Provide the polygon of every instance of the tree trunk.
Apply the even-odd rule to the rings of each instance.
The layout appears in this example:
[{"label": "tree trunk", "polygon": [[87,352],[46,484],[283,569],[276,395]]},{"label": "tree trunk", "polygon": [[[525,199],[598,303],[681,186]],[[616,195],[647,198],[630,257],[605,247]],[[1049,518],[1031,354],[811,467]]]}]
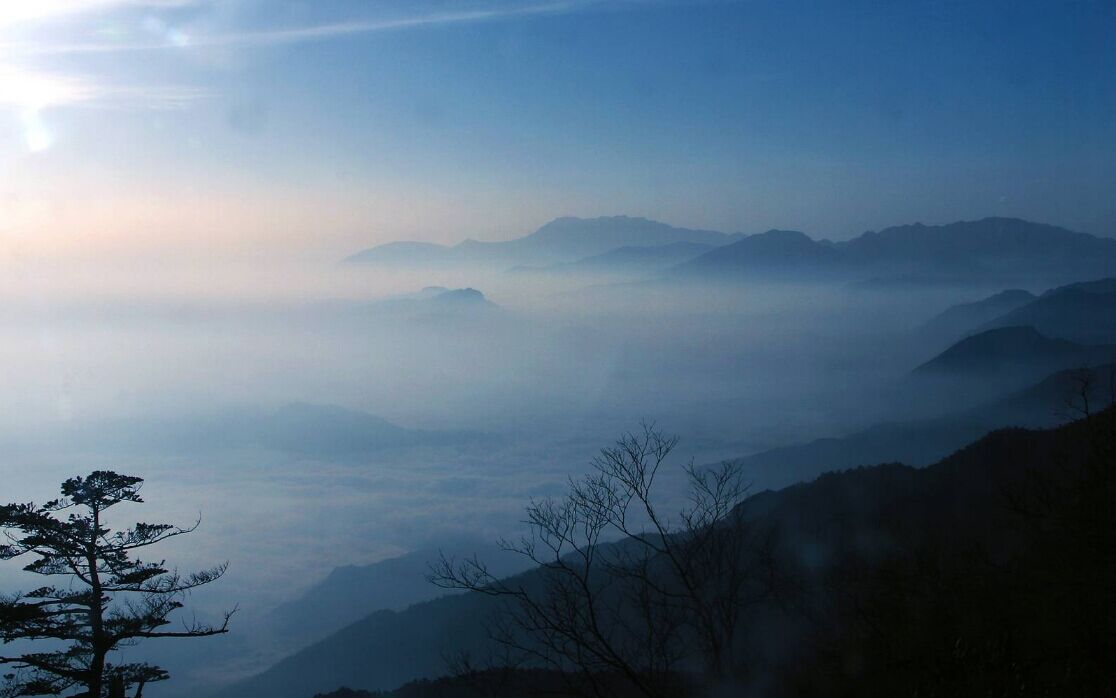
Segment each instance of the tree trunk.
[{"label": "tree trunk", "polygon": [[97,539],[99,528],[99,509],[93,507],[93,528],[87,554],[87,560],[91,592],[91,601],[89,615],[93,656],[90,665],[90,675],[88,680],[89,696],[93,698],[102,698],[103,678],[107,648],[104,639],[102,596],[102,588],[97,569]]},{"label": "tree trunk", "polygon": [[126,698],[124,681],[123,676],[118,674],[113,676],[110,684],[108,698]]}]

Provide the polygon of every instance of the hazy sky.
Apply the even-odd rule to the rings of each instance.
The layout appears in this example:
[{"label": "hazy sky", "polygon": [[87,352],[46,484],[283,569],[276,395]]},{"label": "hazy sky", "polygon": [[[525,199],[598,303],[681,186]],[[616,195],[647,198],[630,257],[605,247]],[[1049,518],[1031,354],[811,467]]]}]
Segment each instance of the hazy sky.
[{"label": "hazy sky", "polygon": [[1116,234],[1116,4],[1109,2],[872,2],[561,0],[430,2],[423,0],[6,0],[0,6],[0,250],[9,257],[156,254],[337,256],[374,243],[403,237],[439,241],[515,237],[558,215],[640,214],[678,224],[751,232],[777,226],[833,237],[915,220],[932,223],[994,215],[1018,215],[1100,234]]}]

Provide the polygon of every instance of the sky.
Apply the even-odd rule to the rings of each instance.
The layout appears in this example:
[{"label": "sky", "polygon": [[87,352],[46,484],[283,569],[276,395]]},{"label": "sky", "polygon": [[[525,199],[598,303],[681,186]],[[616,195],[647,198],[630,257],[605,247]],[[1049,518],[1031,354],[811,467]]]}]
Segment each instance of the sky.
[{"label": "sky", "polygon": [[679,225],[752,233],[779,226],[833,239],[909,222],[939,223],[997,215],[1019,216],[1102,235],[1116,235],[1116,6],[1110,2],[865,2],[605,0],[409,0],[7,0],[0,5],[0,259],[334,259],[379,242],[406,238],[439,242],[517,237],[560,215],[641,215]]}]

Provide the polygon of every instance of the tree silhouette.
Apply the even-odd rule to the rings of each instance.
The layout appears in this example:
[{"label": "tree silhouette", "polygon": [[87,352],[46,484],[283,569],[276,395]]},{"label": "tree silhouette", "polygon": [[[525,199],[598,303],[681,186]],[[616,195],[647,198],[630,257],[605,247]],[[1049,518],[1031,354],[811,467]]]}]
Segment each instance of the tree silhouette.
[{"label": "tree silhouette", "polygon": [[195,530],[199,522],[185,528],[164,524],[137,523],[129,529],[113,531],[104,524],[104,513],[121,502],[141,503],[141,478],[97,470],[86,477],[73,477],[61,484],[62,497],[39,506],[31,503],[0,505],[0,527],[5,528],[9,543],[0,547],[0,559],[7,560],[27,555],[35,557],[23,570],[48,577],[68,578],[65,582],[43,586],[28,592],[0,597],[0,635],[5,645],[18,641],[45,641],[47,650],[0,657],[0,663],[11,668],[0,695],[15,696],[57,695],[68,690],[85,690],[74,695],[92,698],[123,698],[133,686],[135,698],[140,698],[145,684],[170,677],[164,669],[144,663],[108,663],[110,653],[146,638],[211,636],[227,632],[231,610],[217,626],[190,622],[175,630],[166,629],[188,591],[219,579],[225,572],[228,563],[184,576],[163,561],[148,562],[132,558],[136,551]]},{"label": "tree silhouette", "polygon": [[775,555],[776,531],[751,524],[742,503],[748,491],[738,464],[728,463],[709,469],[686,466],[689,502],[672,522],[656,505],[653,490],[657,474],[678,441],[645,424],[641,433],[627,434],[593,460],[594,473],[571,482],[568,494],[561,499],[532,502],[527,511],[530,534],[515,542],[502,541],[502,548],[528,558],[545,572],[541,584],[525,584],[526,577],[498,580],[476,557],[458,561],[444,556],[433,567],[428,580],[443,587],[477,592],[511,601],[488,629],[496,643],[521,653],[528,662],[549,668],[567,677],[567,691],[581,696],[639,695],[648,698],[673,697],[698,692],[686,670],[698,667],[708,680],[724,684],[738,680],[746,670],[739,656],[745,615],[789,591],[793,584]]}]

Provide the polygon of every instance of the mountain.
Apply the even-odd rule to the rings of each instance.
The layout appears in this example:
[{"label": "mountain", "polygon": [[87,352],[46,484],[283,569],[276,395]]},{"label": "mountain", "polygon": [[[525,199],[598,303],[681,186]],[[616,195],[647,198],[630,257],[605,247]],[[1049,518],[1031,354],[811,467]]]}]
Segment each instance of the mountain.
[{"label": "mountain", "polygon": [[886,422],[839,437],[823,438],[805,443],[780,447],[738,459],[750,482],[760,488],[777,488],[812,479],[829,470],[852,468],[860,465],[894,460],[915,466],[923,466],[937,461],[989,431],[1006,427],[1047,428],[1063,423],[1076,415],[1083,387],[1092,405],[1111,404],[1114,396],[1108,391],[1116,377],[1116,364],[1105,364],[1083,373],[1080,369],[1069,369],[1056,372],[1027,388],[958,413],[929,419]]},{"label": "mountain", "polygon": [[483,293],[473,288],[463,288],[451,289],[439,286],[429,286],[416,293],[402,294],[369,303],[360,304],[361,309],[375,312],[386,311],[398,314],[418,314],[443,312],[453,310],[495,310],[498,306],[487,299]]},{"label": "mountain", "polygon": [[1112,360],[1116,355],[1116,346],[1087,346],[1066,340],[1047,337],[1031,326],[1012,326],[988,330],[962,339],[935,357],[915,369],[916,374],[928,375],[979,376],[983,378],[996,374],[1025,370],[1044,369],[1048,371],[1079,366],[1088,366]]},{"label": "mountain", "polygon": [[338,567],[297,597],[272,609],[238,614],[237,631],[203,643],[190,643],[186,646],[164,644],[143,647],[143,660],[170,667],[175,675],[189,680],[180,684],[176,681],[161,688],[160,695],[197,695],[202,686],[220,686],[222,677],[250,675],[292,653],[342,629],[354,620],[381,610],[400,611],[412,605],[451,593],[425,582],[430,563],[437,560],[443,550],[448,555],[476,555],[501,577],[523,571],[527,567],[522,558],[502,551],[497,545],[462,535],[370,564]]},{"label": "mountain", "polygon": [[381,610],[401,611],[409,606],[445,594],[442,590],[426,582],[430,564],[438,559],[441,551],[451,554],[476,554],[488,564],[493,573],[501,577],[521,572],[528,566],[520,556],[506,553],[493,544],[466,537],[452,541],[441,541],[438,547],[424,548],[368,565],[338,567],[299,597],[277,607],[267,617],[265,626],[268,631],[291,640],[296,647],[314,642],[349,625],[354,618],[360,618]]},{"label": "mountain", "polygon": [[511,268],[510,272],[525,273],[605,275],[610,274],[643,274],[657,272],[695,257],[712,249],[714,245],[684,241],[655,246],[630,246],[617,248],[604,253],[568,262],[539,267],[522,266]]},{"label": "mountain", "polygon": [[800,231],[773,230],[744,237],[734,242],[712,250],[696,258],[676,266],[672,273],[679,276],[724,277],[744,273],[751,277],[798,275],[817,276],[829,276],[840,270],[842,257],[841,249],[835,244],[827,241],[815,241]]},{"label": "mountain", "polygon": [[[1035,300],[1036,296],[1028,291],[1017,289],[1013,289],[1000,292],[978,301],[952,306],[934,317],[923,326],[922,331],[926,336],[947,338],[954,340]],[[1029,325],[1034,323],[1020,322],[1013,322],[1009,325]]]},{"label": "mountain", "polygon": [[447,658],[459,649],[484,648],[487,644],[486,622],[497,607],[495,599],[477,594],[443,596],[435,600],[413,605],[401,612],[378,611],[352,623],[322,640],[289,656],[263,672],[217,693],[221,698],[305,698],[317,692],[344,686],[367,689],[389,689],[416,678],[437,676],[448,672]]},{"label": "mountain", "polygon": [[423,300],[429,300],[451,291],[451,289],[441,286],[426,286],[417,292],[396,294],[386,299],[390,301]]},{"label": "mountain", "polygon": [[472,288],[448,288],[440,286],[428,286],[418,292],[398,294],[370,301],[332,301],[321,303],[321,317],[330,318],[341,315],[349,322],[363,324],[375,322],[381,327],[386,323],[398,323],[414,327],[456,328],[460,329],[485,328],[508,321],[509,317],[503,307],[491,301],[479,290]]},{"label": "mountain", "polygon": [[[775,229],[753,235],[729,235],[714,231],[676,227],[643,218],[620,216],[587,219],[570,217],[558,218],[525,237],[499,242],[468,240],[453,246],[414,242],[395,242],[371,248],[346,258],[348,263],[422,268],[445,265],[478,264],[491,267],[550,266],[566,263],[584,263],[584,269],[600,268],[602,264],[667,264],[668,277],[707,280],[777,279],[884,283],[890,281],[927,284],[957,283],[982,285],[1017,283],[1058,285],[1081,279],[1116,275],[1116,240],[1013,218],[990,218],[933,226],[914,224],[867,232],[849,241],[814,240],[802,232]],[[710,248],[695,256],[682,254],[682,248],[657,250],[681,243]],[[591,261],[587,259],[616,251],[614,259]],[[620,248],[644,248],[638,252]]]},{"label": "mountain", "polygon": [[470,239],[453,246],[434,245],[430,243],[398,242],[377,246],[350,256],[344,261],[348,263],[420,267],[435,265],[471,263],[506,266],[568,262],[604,253],[622,247],[658,247],[681,242],[711,246],[724,244],[731,240],[731,236],[715,231],[680,228],[639,217],[615,216],[588,219],[569,217],[555,219],[527,236],[507,241],[485,242]]},{"label": "mountain", "polygon": [[1052,289],[1026,304],[1006,311],[998,317],[972,327],[987,329],[1016,325],[1028,325],[1047,335],[1086,344],[1116,343],[1116,278],[1107,278],[1096,281],[1072,284]]},{"label": "mountain", "polygon": [[712,250],[671,270],[677,277],[740,280],[767,276],[793,280],[830,280],[861,281],[890,278],[913,278],[941,283],[1064,283],[1077,279],[1116,274],[1116,239],[1102,238],[1053,226],[1009,218],[989,218],[938,226],[906,225],[868,233],[847,241],[814,240],[799,232],[773,231],[748,237]]},{"label": "mountain", "polygon": [[[762,529],[779,531],[775,544],[787,563],[797,565],[799,583],[812,590],[805,598],[811,623],[789,615],[782,605],[750,617],[739,636],[741,654],[765,662],[755,680],[770,683],[780,666],[806,668],[801,659],[820,661],[816,633],[831,630],[829,622],[849,608],[849,593],[876,589],[871,580],[889,578],[873,574],[880,566],[908,560],[928,577],[898,577],[898,581],[942,583],[952,579],[933,565],[947,555],[946,574],[972,569],[967,553],[984,548],[993,551],[997,559],[1032,552],[1018,523],[1012,524],[1005,494],[1043,477],[1073,476],[1066,467],[1086,462],[1091,424],[1079,422],[1050,431],[1004,430],[994,432],[922,470],[894,463],[826,474],[813,481],[754,495],[743,504],[748,520]],[[499,603],[484,594],[470,593],[417,604],[401,612],[377,612],[291,656],[261,674],[225,690],[221,695],[248,698],[301,698],[343,686],[366,690],[382,690],[449,671],[444,659],[465,652],[483,656],[487,645],[485,623]],[[969,584],[932,596],[915,595],[910,600],[928,599],[928,613],[920,623],[901,615],[891,639],[895,650],[906,649],[897,642],[956,616],[968,633],[977,623],[987,623],[993,632],[1016,630],[969,597],[974,580],[987,580],[994,567],[976,567],[985,573],[964,578]],[[925,662],[958,661],[957,629],[949,625],[940,641],[921,645]],[[863,654],[830,680],[852,680],[872,668],[862,663],[877,656]],[[1035,571],[1033,567],[1002,565],[1005,586]],[[847,621],[832,628],[842,642],[857,642],[856,626]],[[517,578],[526,589],[536,588],[546,570],[540,567]],[[905,663],[893,668],[899,678],[924,672],[917,663]],[[1017,594],[1025,603],[1017,612],[1048,601],[1040,594]],[[1071,537],[1050,540],[1052,551],[1078,544]],[[1064,635],[1039,632],[1038,636],[1057,648]],[[1090,602],[1110,595],[1109,587],[1088,591]],[[843,573],[861,571],[860,575],[833,587]],[[1089,608],[1062,604],[1056,608],[1087,612]],[[897,690],[882,695],[916,694],[922,691]],[[1019,558],[1034,566],[1045,557]],[[1039,628],[1027,625],[1019,631],[1025,636]],[[1090,626],[1103,626],[1105,618],[1094,618]],[[946,690],[941,695],[973,694]],[[1020,670],[1008,657],[1005,666]],[[1035,618],[1020,612],[1012,618]],[[1065,489],[1049,491],[1063,497]],[[864,695],[855,689],[844,695]]]}]

